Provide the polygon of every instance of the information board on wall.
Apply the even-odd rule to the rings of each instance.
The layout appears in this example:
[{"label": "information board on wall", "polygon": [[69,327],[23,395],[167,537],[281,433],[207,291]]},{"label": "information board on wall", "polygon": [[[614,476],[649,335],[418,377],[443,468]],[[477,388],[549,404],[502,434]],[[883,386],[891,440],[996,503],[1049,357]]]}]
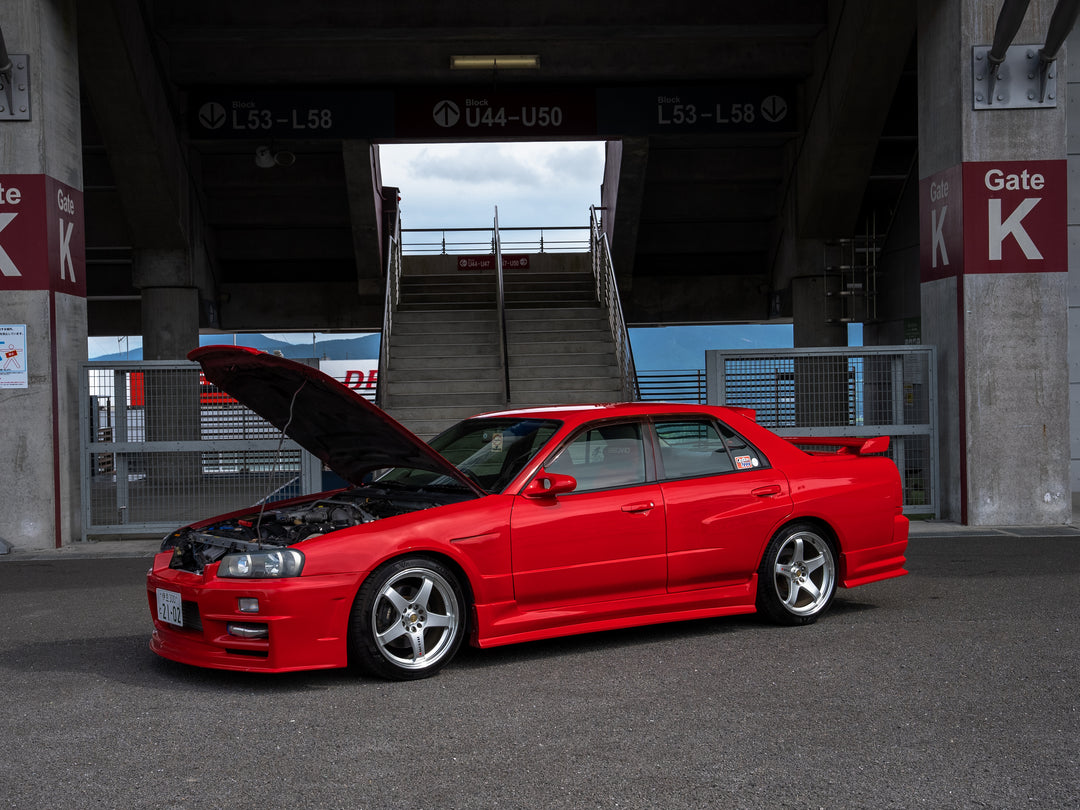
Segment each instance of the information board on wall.
[{"label": "information board on wall", "polygon": [[26,324],[0,324],[0,389],[23,389],[28,388],[28,372],[26,352]]}]

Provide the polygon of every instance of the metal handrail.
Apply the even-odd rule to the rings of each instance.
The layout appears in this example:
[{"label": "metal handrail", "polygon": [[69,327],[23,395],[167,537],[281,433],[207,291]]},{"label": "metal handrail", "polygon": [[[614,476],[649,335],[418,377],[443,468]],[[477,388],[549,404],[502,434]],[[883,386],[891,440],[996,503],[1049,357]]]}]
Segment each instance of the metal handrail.
[{"label": "metal handrail", "polygon": [[393,322],[393,315],[400,301],[400,281],[402,269],[402,255],[400,217],[396,217],[394,225],[394,232],[388,236],[389,247],[387,259],[386,286],[383,326],[380,338],[380,346],[378,366],[378,384],[375,395],[375,404],[385,410],[387,404],[385,400],[387,386],[383,384],[390,364],[390,340]]},{"label": "metal handrail", "polygon": [[609,324],[615,347],[624,399],[635,400],[640,396],[631,343],[622,308],[606,233],[602,230],[598,212],[605,209],[590,205],[590,251],[598,301],[608,312]]},{"label": "metal handrail", "polygon": [[[484,253],[494,253],[495,235],[490,227],[471,228],[467,227],[449,228],[401,228],[403,251],[406,255],[438,255]],[[588,234],[583,239],[551,238],[552,233],[588,231],[588,226],[499,226],[500,235],[508,233],[536,233],[538,238],[525,240],[503,241],[503,246],[513,246],[514,250],[543,253],[560,252],[587,252],[590,244]],[[486,234],[484,239],[447,240],[447,234],[482,234]],[[409,237],[420,234],[439,234],[438,241],[411,241]]]},{"label": "metal handrail", "polygon": [[505,294],[500,235],[497,205],[494,212],[493,249],[495,257],[495,262],[497,286],[497,307],[499,323],[500,360],[502,367],[504,383],[504,395],[506,404],[510,403],[510,373],[509,366]]}]

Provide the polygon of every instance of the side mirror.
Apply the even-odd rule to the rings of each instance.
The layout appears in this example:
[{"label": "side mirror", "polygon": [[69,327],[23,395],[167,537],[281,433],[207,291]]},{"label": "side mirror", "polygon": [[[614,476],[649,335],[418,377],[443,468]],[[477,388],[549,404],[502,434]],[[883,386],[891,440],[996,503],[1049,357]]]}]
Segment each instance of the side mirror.
[{"label": "side mirror", "polygon": [[572,476],[548,472],[541,469],[539,474],[531,480],[522,493],[525,497],[538,499],[545,498],[553,498],[561,494],[569,493],[577,487],[577,481]]}]

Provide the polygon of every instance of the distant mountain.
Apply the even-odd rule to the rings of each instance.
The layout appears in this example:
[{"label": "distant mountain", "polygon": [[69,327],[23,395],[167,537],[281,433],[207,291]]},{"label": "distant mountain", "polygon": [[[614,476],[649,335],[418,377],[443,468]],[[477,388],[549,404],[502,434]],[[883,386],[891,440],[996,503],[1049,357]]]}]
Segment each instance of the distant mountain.
[{"label": "distant mountain", "polygon": [[[272,338],[262,334],[217,334],[200,336],[200,346],[213,345],[235,345],[246,346],[268,352],[280,351],[284,357],[295,359],[310,359],[314,356],[319,359],[343,360],[348,359],[377,359],[379,355],[380,335],[376,333],[353,338],[341,338],[317,341],[313,347],[310,343],[294,344]],[[142,347],[129,351],[97,356],[90,359],[101,361],[130,360],[142,360]]]},{"label": "distant mountain", "polygon": [[[705,368],[705,351],[710,349],[729,350],[767,348],[791,348],[793,344],[793,327],[789,324],[750,324],[744,325],[682,326],[631,329],[630,334],[636,368],[641,371],[693,370]],[[381,335],[374,333],[356,337],[318,340],[314,347],[309,343],[289,343],[261,334],[235,334],[235,344],[270,352],[280,351],[284,357],[296,359],[323,358],[335,360],[356,359],[378,359]],[[142,359],[142,348],[93,357],[100,361]],[[201,335],[199,345],[234,344],[234,336],[230,334]]]}]

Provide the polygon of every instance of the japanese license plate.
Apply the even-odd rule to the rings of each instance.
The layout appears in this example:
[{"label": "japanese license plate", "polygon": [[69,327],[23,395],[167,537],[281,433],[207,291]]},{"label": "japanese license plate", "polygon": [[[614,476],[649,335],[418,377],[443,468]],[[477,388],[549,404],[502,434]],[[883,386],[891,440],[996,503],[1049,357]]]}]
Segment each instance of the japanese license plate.
[{"label": "japanese license plate", "polygon": [[158,588],[156,592],[158,617],[160,621],[168,623],[178,627],[183,627],[183,611],[181,593]]}]

